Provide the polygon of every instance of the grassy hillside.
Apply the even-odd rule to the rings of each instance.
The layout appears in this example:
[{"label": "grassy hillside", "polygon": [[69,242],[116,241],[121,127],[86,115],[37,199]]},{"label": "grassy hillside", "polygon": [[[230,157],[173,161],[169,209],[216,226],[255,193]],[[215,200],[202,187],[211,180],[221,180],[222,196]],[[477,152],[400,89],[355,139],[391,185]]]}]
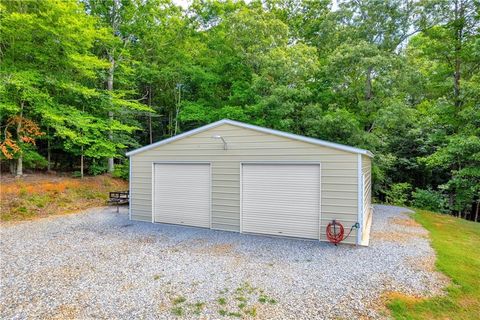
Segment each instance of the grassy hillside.
[{"label": "grassy hillside", "polygon": [[407,297],[394,299],[388,306],[396,319],[479,319],[480,311],[480,223],[470,222],[449,216],[423,211],[417,211],[414,218],[424,226],[430,233],[433,247],[437,254],[436,268],[452,279],[452,285],[448,286],[446,296],[422,300]]},{"label": "grassy hillside", "polygon": [[33,175],[20,179],[10,179],[2,177],[0,197],[1,206],[0,211],[0,221],[24,220],[37,218],[51,215],[68,213],[87,208],[92,207],[105,205],[107,200],[109,191],[128,190],[128,182],[105,175],[103,176],[89,177],[82,179],[78,179],[67,177],[44,175]]}]

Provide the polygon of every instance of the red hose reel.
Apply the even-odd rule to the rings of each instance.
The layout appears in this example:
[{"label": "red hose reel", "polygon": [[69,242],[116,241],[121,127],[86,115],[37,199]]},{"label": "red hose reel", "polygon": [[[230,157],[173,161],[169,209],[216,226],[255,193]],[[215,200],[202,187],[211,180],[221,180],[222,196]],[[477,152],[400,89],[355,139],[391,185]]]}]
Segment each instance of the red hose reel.
[{"label": "red hose reel", "polygon": [[337,220],[332,220],[332,222],[331,222],[327,225],[326,230],[327,239],[332,243],[336,245],[350,236],[351,233],[354,228],[359,228],[359,224],[358,222],[353,225],[350,229],[350,230],[346,236],[345,235],[345,230],[342,224],[341,223],[336,221]]}]

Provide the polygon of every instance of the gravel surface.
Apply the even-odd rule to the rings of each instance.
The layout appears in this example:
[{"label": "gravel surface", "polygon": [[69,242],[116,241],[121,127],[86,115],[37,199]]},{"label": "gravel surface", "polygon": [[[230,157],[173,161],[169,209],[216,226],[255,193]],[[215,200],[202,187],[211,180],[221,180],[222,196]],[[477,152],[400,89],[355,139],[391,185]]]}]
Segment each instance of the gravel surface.
[{"label": "gravel surface", "polygon": [[217,319],[238,317],[265,319],[325,319],[386,318],[385,313],[380,307],[382,293],[393,291],[419,296],[439,294],[446,281],[442,275],[433,271],[434,253],[429,244],[427,232],[405,214],[406,209],[387,206],[375,206],[370,247],[338,246],[311,241],[275,238],[193,228],[129,221],[126,209],[117,214],[113,208],[92,209],[84,213],[0,226],[1,281],[0,290],[0,319],[167,319],[179,317],[189,319]]}]

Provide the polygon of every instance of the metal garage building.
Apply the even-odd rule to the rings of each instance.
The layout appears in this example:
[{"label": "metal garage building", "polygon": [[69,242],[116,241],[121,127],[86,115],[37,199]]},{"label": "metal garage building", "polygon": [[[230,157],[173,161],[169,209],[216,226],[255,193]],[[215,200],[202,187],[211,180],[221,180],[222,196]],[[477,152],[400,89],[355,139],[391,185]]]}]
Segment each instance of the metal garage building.
[{"label": "metal garage building", "polygon": [[352,147],[273,130],[225,119],[126,153],[130,158],[130,219],[143,221],[176,224],[240,232],[326,240],[326,225],[334,219],[340,222],[348,229],[358,221],[361,227],[343,242],[355,244],[368,245],[370,224],[372,219],[371,200],[371,160],[373,156],[369,151]]}]

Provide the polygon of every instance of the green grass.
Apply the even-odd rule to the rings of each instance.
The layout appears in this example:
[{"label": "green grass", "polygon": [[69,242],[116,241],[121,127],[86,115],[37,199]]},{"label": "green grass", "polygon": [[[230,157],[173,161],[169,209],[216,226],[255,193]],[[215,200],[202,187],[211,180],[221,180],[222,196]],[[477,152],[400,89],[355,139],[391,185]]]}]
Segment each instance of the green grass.
[{"label": "green grass", "polygon": [[228,313],[229,312],[224,309],[220,309],[222,310],[219,310],[219,314],[222,316],[226,316]]},{"label": "green grass", "polygon": [[205,303],[203,302],[196,302],[193,306],[194,309],[193,312],[195,315],[200,315],[205,306]]},{"label": "green grass", "polygon": [[172,302],[175,305],[180,304],[186,301],[186,298],[182,296],[181,296],[174,298]]},{"label": "green grass", "polygon": [[205,306],[205,302],[198,301],[194,303],[186,303],[187,299],[185,297],[181,296],[177,296],[171,300],[172,304],[171,313],[176,316],[179,317],[189,317],[193,314],[197,316],[201,315],[202,312]]},{"label": "green grass", "polygon": [[241,318],[242,316],[242,314],[238,312],[230,312],[229,311],[228,316],[233,317]]},{"label": "green grass", "polygon": [[221,297],[217,299],[217,301],[220,305],[224,306],[222,305],[226,305],[227,302],[226,299],[227,298]]},{"label": "green grass", "polygon": [[417,210],[413,217],[429,231],[433,247],[437,254],[436,268],[451,279],[452,283],[446,290],[446,295],[427,299],[417,299],[410,297],[397,296],[390,301],[388,305],[395,319],[410,319],[480,319],[480,223],[475,223],[445,215],[438,214],[425,211]]},{"label": "green grass", "polygon": [[257,309],[254,305],[253,307],[249,308],[251,309],[245,310],[245,314],[250,315],[252,317],[256,317],[257,315]]},{"label": "green grass", "polygon": [[173,308],[172,308],[171,312],[176,316],[180,317],[184,315],[184,311],[182,307],[178,306],[177,306]]},{"label": "green grass", "polygon": [[[264,289],[259,288],[252,286],[249,282],[245,282],[231,292],[228,297],[221,296],[216,299],[220,309],[217,311],[221,316],[236,317],[242,318],[246,316],[247,318],[251,317],[255,318],[257,315],[257,307],[255,302],[258,298],[258,301],[264,304],[268,303],[273,305],[278,302],[264,293]],[[228,293],[229,289],[225,289],[218,292],[222,294],[222,295]],[[227,305],[231,307],[234,310],[228,310]],[[236,303],[236,307],[232,307],[233,303]]]}]

